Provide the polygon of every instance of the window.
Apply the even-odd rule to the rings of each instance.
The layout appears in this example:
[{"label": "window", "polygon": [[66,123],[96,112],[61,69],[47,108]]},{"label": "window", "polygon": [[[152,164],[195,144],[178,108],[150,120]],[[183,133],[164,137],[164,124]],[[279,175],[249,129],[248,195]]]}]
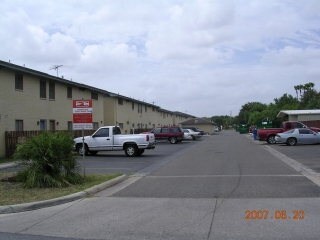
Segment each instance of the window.
[{"label": "window", "polygon": [[161,128],[156,128],[151,132],[156,133],[160,133],[161,132]]},{"label": "window", "polygon": [[40,124],[40,130],[44,131],[47,130],[47,120],[43,119],[40,119],[39,126]]},{"label": "window", "polygon": [[133,101],[132,103],[132,110],[134,110],[134,105],[135,105]]},{"label": "window", "polygon": [[109,137],[109,128],[102,128],[96,133],[95,133],[94,137]]},{"label": "window", "polygon": [[302,134],[313,134],[313,131],[312,131],[308,129],[299,129],[299,133]]},{"label": "window", "polygon": [[15,130],[18,131],[23,131],[23,120],[15,120]]},{"label": "window", "polygon": [[[299,123],[296,123],[296,127],[295,125],[294,127],[299,128],[304,128],[305,126],[301,123],[297,122]],[[293,126],[293,123],[292,124]],[[292,127],[292,128],[293,128],[293,127]]]},{"label": "window", "polygon": [[49,123],[49,130],[51,131],[55,131],[56,127],[55,129],[55,120],[50,120]]},{"label": "window", "polygon": [[113,135],[117,135],[121,134],[121,129],[118,127],[114,127],[113,130]]},{"label": "window", "polygon": [[123,99],[122,98],[118,98],[118,103],[119,105],[123,105]]},{"label": "window", "polygon": [[73,129],[73,122],[72,121],[68,121],[67,126],[69,131],[72,131]]},{"label": "window", "polygon": [[53,82],[49,82],[49,98],[50,100],[54,100],[55,98],[55,83]]},{"label": "window", "polygon": [[140,104],[138,104],[138,113],[142,113],[142,105]]},{"label": "window", "polygon": [[93,129],[95,130],[99,128],[99,123],[97,122],[93,122]]},{"label": "window", "polygon": [[46,97],[46,80],[40,80],[40,98],[45,99]]},{"label": "window", "polygon": [[169,133],[169,129],[167,128],[162,128],[162,131],[160,132],[165,133]]},{"label": "window", "polygon": [[145,112],[147,112],[147,106],[145,106]]},{"label": "window", "polygon": [[70,87],[67,87],[67,98],[72,99],[72,87],[68,86]]},{"label": "window", "polygon": [[91,92],[91,99],[96,100],[98,100],[98,93],[96,92]]},{"label": "window", "polygon": [[23,90],[23,75],[18,73],[16,73],[15,76],[15,89],[18,90]]}]

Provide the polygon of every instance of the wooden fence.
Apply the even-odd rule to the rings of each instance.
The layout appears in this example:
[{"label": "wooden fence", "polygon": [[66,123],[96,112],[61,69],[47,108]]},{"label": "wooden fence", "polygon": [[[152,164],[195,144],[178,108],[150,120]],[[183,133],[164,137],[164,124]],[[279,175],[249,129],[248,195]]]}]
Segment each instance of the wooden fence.
[{"label": "wooden fence", "polygon": [[[42,131],[6,131],[5,134],[5,154],[7,158],[11,157],[14,153],[18,144],[24,143],[27,139],[31,138],[40,134],[44,132]],[[69,134],[74,138],[83,136],[82,135],[82,130],[76,130],[72,131],[54,131],[57,132],[63,132]],[[84,135],[90,135],[96,130],[84,130]]]}]

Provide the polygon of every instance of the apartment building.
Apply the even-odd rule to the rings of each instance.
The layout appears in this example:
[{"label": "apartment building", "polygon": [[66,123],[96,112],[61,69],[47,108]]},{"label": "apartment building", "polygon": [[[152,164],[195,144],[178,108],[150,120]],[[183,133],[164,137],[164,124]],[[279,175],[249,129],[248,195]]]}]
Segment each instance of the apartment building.
[{"label": "apartment building", "polygon": [[165,110],[155,105],[123,96],[90,86],[78,83],[24,67],[2,61],[0,61],[0,157],[5,156],[5,131],[55,130],[72,130],[72,120],[73,116],[72,107],[72,100],[79,99],[93,99],[93,126],[95,129],[104,125],[119,125],[122,129],[124,133],[129,133],[136,129],[150,129],[156,126],[171,125],[177,125],[184,120],[194,117],[183,113]]}]

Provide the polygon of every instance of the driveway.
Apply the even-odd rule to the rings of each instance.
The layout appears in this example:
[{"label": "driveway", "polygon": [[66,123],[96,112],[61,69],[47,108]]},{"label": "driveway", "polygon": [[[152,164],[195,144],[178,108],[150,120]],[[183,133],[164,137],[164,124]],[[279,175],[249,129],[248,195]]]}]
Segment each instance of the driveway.
[{"label": "driveway", "polygon": [[[177,239],[280,239],[318,239],[320,235],[320,187],[268,151],[264,145],[254,144],[251,139],[232,131],[225,131],[218,135],[212,136],[159,160],[157,167],[152,167],[147,171],[134,172],[127,181],[99,193],[92,197],[71,203],[30,212],[0,216],[0,238],[9,236],[14,240],[22,236],[28,239],[50,239],[55,236],[59,239]],[[264,213],[261,217],[256,213]]]}]

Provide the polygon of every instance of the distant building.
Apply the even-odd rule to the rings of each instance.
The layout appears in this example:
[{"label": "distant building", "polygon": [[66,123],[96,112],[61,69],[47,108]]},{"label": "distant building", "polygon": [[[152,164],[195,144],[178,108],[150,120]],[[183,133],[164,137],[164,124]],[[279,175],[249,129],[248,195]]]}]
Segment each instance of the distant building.
[{"label": "distant building", "polygon": [[205,132],[205,133],[212,134],[214,131],[214,127],[215,125],[210,121],[206,118],[192,118],[187,120],[186,120],[180,123],[182,128],[195,127]]},{"label": "distant building", "polygon": [[278,117],[282,118],[286,118],[289,121],[299,121],[304,123],[308,126],[316,127],[320,128],[320,109],[314,109],[310,110],[284,110],[279,112],[277,116]]}]

